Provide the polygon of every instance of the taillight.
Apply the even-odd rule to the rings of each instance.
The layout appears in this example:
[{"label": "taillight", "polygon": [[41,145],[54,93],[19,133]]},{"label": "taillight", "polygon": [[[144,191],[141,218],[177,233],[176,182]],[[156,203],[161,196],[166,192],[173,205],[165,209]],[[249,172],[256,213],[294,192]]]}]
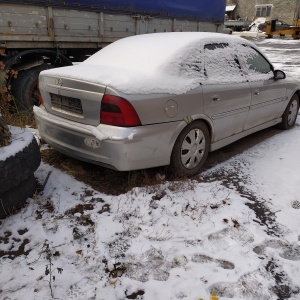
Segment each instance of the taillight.
[{"label": "taillight", "polygon": [[107,94],[103,96],[101,105],[100,120],[102,124],[113,125],[123,127],[129,127],[138,126],[142,124],[137,113],[132,105],[125,99],[118,96],[108,95]]}]

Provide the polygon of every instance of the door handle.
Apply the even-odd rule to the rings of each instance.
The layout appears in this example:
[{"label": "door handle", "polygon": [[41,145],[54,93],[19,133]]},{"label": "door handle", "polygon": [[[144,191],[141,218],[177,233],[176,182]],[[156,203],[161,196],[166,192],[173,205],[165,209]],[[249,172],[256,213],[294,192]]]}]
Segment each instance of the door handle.
[{"label": "door handle", "polygon": [[217,96],[213,96],[212,99],[214,101],[219,101],[221,99]]},{"label": "door handle", "polygon": [[259,91],[260,90],[255,90],[254,93],[254,95],[258,96],[260,94]]}]

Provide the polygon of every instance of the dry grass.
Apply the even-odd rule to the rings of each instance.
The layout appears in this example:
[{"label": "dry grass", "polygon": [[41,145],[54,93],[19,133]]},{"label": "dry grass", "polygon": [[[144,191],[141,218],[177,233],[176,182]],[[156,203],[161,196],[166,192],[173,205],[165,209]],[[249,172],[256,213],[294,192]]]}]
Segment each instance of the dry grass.
[{"label": "dry grass", "polygon": [[36,125],[34,117],[32,110],[25,110],[19,107],[10,92],[6,87],[0,87],[0,111],[5,122],[8,124],[20,127],[24,127],[29,126],[35,128],[36,128]]}]

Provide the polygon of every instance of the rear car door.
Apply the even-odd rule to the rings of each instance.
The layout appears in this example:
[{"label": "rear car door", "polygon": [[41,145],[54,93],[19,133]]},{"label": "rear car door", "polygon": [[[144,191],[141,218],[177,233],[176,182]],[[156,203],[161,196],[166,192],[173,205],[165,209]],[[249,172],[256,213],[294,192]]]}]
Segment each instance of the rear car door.
[{"label": "rear car door", "polygon": [[251,102],[250,109],[244,128],[246,130],[275,119],[282,113],[282,110],[286,93],[285,82],[284,80],[275,80],[272,66],[265,58],[264,56],[255,49],[249,46],[244,46],[246,51],[247,55],[244,55],[244,64],[251,89]]},{"label": "rear car door", "polygon": [[204,60],[206,80],[203,86],[204,113],[210,118],[213,123],[215,131],[213,142],[217,141],[235,134],[240,133],[243,129],[250,105],[251,97],[250,87],[241,69],[241,67],[233,48],[226,43],[217,43],[213,44],[208,44],[204,46]]}]

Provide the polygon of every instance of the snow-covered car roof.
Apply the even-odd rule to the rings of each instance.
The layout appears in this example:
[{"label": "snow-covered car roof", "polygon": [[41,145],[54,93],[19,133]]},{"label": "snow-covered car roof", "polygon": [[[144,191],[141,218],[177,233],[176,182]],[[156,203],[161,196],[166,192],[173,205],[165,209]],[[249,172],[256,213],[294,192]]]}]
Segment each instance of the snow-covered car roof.
[{"label": "snow-covered car roof", "polygon": [[[217,43],[225,43],[233,42],[234,47],[228,49],[228,54],[235,52],[235,47],[242,44],[249,44],[254,47],[252,43],[238,37],[218,33],[198,32],[175,32],[173,33],[157,33],[134,36],[119,40],[102,49],[79,65],[69,67],[59,68],[44,71],[40,74],[47,75],[58,76],[71,78],[109,86],[127,94],[135,94],[166,93],[177,94],[184,93],[199,86],[201,79],[199,72],[195,73],[195,68],[190,67],[191,64],[198,63],[200,68],[199,56],[204,44]],[[224,79],[227,75],[222,73],[222,62],[219,60],[216,73]],[[189,66],[184,66],[183,62]],[[231,76],[230,81],[234,80]]]},{"label": "snow-covered car roof", "polygon": [[240,38],[232,37],[222,34],[202,32],[175,32],[171,33],[162,33],[139,35],[119,40],[106,47],[89,58],[83,64],[91,64],[104,65],[134,69],[139,69],[154,70],[173,61],[178,57],[175,56],[181,56],[198,42],[201,41],[204,43],[215,43],[217,38],[221,42],[227,42],[230,40],[241,40]]}]

